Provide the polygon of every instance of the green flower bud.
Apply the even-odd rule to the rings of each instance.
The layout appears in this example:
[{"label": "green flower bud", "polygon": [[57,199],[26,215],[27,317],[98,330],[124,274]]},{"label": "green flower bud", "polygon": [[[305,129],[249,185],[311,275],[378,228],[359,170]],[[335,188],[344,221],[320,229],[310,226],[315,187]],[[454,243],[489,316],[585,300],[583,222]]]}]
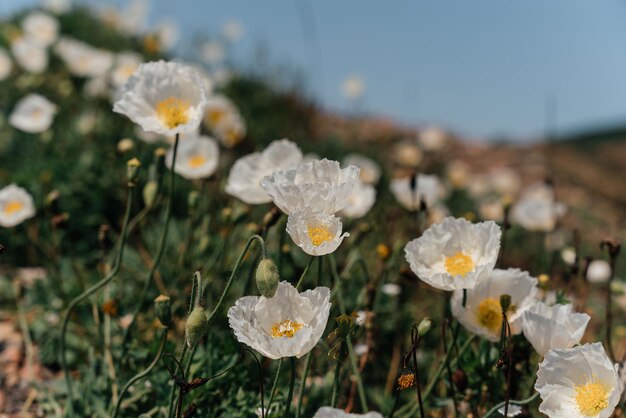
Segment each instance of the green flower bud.
[{"label": "green flower bud", "polygon": [[421,338],[422,337],[430,330],[432,323],[431,319],[427,317],[423,319],[422,319],[418,325],[418,334]]},{"label": "green flower bud", "polygon": [[192,311],[187,319],[185,331],[185,339],[189,348],[193,348],[202,338],[208,329],[207,314],[205,308],[197,305]]},{"label": "green flower bud", "polygon": [[134,186],[137,180],[139,174],[139,170],[141,166],[140,162],[137,158],[133,158],[127,162],[127,178],[129,186]]},{"label": "green flower bud", "polygon": [[164,295],[159,295],[154,301],[156,315],[163,326],[167,327],[171,327],[172,323],[171,306],[169,297]]},{"label": "green flower bud", "polygon": [[146,206],[151,207],[155,202],[159,187],[158,182],[154,180],[149,180],[145,185],[143,189],[143,194],[144,202]]},{"label": "green flower bud", "polygon": [[264,258],[259,264],[256,271],[256,283],[260,294],[268,298],[274,297],[280,280],[279,272],[274,262],[269,258]]},{"label": "green flower bud", "polygon": [[200,195],[198,191],[194,190],[195,191],[191,191],[188,195],[188,200],[187,198],[189,209],[192,210],[196,209],[197,206],[199,201]]}]

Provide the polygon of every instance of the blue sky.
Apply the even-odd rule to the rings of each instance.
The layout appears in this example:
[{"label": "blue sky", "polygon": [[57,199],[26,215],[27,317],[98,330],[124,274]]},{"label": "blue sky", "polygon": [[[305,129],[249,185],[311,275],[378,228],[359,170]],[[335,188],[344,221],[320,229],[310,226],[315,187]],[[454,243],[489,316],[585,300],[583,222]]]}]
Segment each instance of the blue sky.
[{"label": "blue sky", "polygon": [[[367,0],[216,0],[206,1],[176,0],[153,0],[151,20],[155,21],[167,16],[180,22],[184,44],[202,33],[216,34],[223,23],[232,17],[245,25],[245,36],[233,52],[237,62],[249,67],[254,64],[254,52],[261,43],[269,48],[272,63],[293,65],[307,75],[309,93],[328,108],[347,111],[351,106],[340,94],[341,81],[350,74],[359,74],[367,82],[367,90],[360,108],[370,113],[386,115],[408,124],[436,122],[470,137],[485,138],[504,136],[525,140],[541,135],[546,129],[546,101],[557,102],[556,126],[560,132],[626,123],[626,3],[622,0],[591,1],[587,0],[532,0],[518,1],[484,0],[379,1]],[[0,0],[0,14],[33,2],[29,0]],[[303,30],[302,10],[316,29],[313,44],[308,31]]]}]

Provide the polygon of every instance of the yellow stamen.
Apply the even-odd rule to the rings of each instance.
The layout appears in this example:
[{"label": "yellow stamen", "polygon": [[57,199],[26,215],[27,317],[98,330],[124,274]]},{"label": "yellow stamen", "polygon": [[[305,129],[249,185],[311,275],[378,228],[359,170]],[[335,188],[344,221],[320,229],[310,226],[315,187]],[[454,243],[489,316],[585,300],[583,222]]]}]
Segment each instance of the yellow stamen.
[{"label": "yellow stamen", "polygon": [[170,97],[156,104],[156,114],[166,127],[172,129],[182,124],[187,123],[189,119],[188,112],[190,106],[188,102],[174,97]]},{"label": "yellow stamen", "polygon": [[475,267],[475,265],[471,257],[461,252],[457,252],[456,254],[445,259],[445,265],[446,271],[450,274],[454,276],[458,275],[464,277],[469,273],[473,271]]},{"label": "yellow stamen", "polygon": [[410,373],[405,373],[401,374],[397,381],[398,388],[401,390],[409,388],[413,386],[415,381],[415,376],[414,374],[409,372]]},{"label": "yellow stamen", "polygon": [[476,314],[479,324],[486,328],[491,332],[496,333],[500,331],[502,326],[502,311],[499,300],[495,298],[488,298],[481,301],[478,306]]},{"label": "yellow stamen", "polygon": [[303,323],[292,321],[288,319],[275,323],[272,327],[271,331],[271,335],[275,338],[284,337],[293,338],[298,331],[304,327]]},{"label": "yellow stamen", "polygon": [[317,227],[308,226],[308,231],[307,231],[313,245],[317,247],[318,246],[325,242],[333,240],[334,236],[329,229],[323,226],[315,226]]},{"label": "yellow stamen", "polygon": [[203,165],[207,162],[207,158],[201,155],[195,155],[191,157],[190,157],[187,163],[189,167],[193,168],[197,168]]},{"label": "yellow stamen", "polygon": [[575,399],[578,407],[581,413],[586,416],[595,416],[608,406],[608,398],[609,392],[606,387],[599,383],[590,382],[586,384],[577,386],[575,387],[576,393]]},{"label": "yellow stamen", "polygon": [[4,205],[3,210],[4,214],[10,215],[15,213],[21,211],[24,206],[22,202],[16,201],[9,201],[8,203]]}]

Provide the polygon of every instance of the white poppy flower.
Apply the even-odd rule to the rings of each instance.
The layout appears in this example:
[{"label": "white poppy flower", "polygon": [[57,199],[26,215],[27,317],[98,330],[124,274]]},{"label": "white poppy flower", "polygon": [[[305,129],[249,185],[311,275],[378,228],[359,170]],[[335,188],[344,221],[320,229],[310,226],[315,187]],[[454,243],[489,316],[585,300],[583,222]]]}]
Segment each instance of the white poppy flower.
[{"label": "white poppy flower", "polygon": [[447,164],[446,169],[446,177],[449,182],[453,187],[458,188],[462,188],[466,186],[470,177],[470,168],[468,164],[463,161],[459,160],[454,160]]},{"label": "white poppy flower", "polygon": [[466,329],[495,343],[500,340],[502,323],[502,312],[499,298],[503,295],[509,295],[511,299],[511,306],[507,312],[507,316],[511,329],[511,333],[515,335],[522,332],[522,321],[524,313],[534,302],[534,298],[537,291],[537,280],[525,272],[518,269],[511,268],[506,270],[495,269],[486,280],[480,281],[474,288],[467,291],[466,307],[462,307],[463,290],[457,289],[453,294],[451,302],[451,310],[453,315]]},{"label": "white poppy flower", "polygon": [[491,189],[496,192],[502,195],[511,196],[515,195],[519,191],[521,184],[521,179],[519,174],[513,169],[505,167],[501,167],[490,171],[489,176]]},{"label": "white poppy flower", "polygon": [[528,230],[543,231],[550,231],[554,229],[557,221],[565,212],[566,208],[562,203],[556,202],[553,188],[545,184],[542,183],[533,185],[526,189],[520,198],[511,209],[511,220]]},{"label": "white poppy flower", "polygon": [[408,139],[394,145],[392,151],[394,161],[398,164],[402,166],[415,168],[420,164],[423,158],[423,153],[419,147],[414,139]]},{"label": "white poppy flower", "polygon": [[359,180],[356,183],[354,188],[347,200],[347,205],[340,211],[340,215],[355,219],[363,217],[370,211],[376,200],[376,188],[370,184],[365,183]]},{"label": "white poppy flower", "polygon": [[537,380],[534,387],[540,395],[542,402],[539,407],[539,411],[551,418],[607,418],[611,416],[620,399],[623,387],[618,374],[618,364],[614,365],[608,357],[601,343],[593,343],[566,349],[560,349],[549,351],[540,365],[537,374]]},{"label": "white poppy flower", "polygon": [[217,64],[223,61],[225,57],[225,51],[223,46],[219,41],[211,40],[202,45],[200,53],[203,60],[208,64]]},{"label": "white poppy flower", "polygon": [[213,130],[214,135],[216,136],[222,145],[228,148],[231,148],[240,143],[245,138],[246,132],[246,125],[241,115],[238,113],[229,113],[225,119],[217,126]]},{"label": "white poppy flower", "polygon": [[362,182],[369,184],[375,184],[379,181],[381,174],[381,169],[377,162],[370,158],[360,154],[349,154],[344,158],[343,162],[343,166],[354,165],[360,169],[360,178]]},{"label": "white poppy flower", "polygon": [[418,139],[419,143],[424,150],[433,152],[438,151],[445,147],[448,141],[448,136],[446,132],[440,128],[435,126],[432,126],[425,129],[419,133]]},{"label": "white poppy flower", "polygon": [[496,263],[500,246],[501,231],[498,225],[492,221],[473,224],[465,219],[448,217],[440,223],[433,225],[424,232],[421,237],[409,242],[405,248],[405,256],[410,265],[412,271],[423,281],[434,287],[444,290],[471,289],[478,283],[487,279],[491,273]]},{"label": "white poppy flower", "polygon": [[209,98],[205,107],[204,124],[210,129],[214,129],[218,126],[232,113],[238,113],[237,107],[235,105],[230,99],[222,95],[214,95]]},{"label": "white poppy flower", "polygon": [[165,19],[157,24],[155,29],[161,46],[164,50],[168,50],[173,48],[176,44],[180,37],[180,32],[179,27],[176,21],[171,19]]},{"label": "white poppy flower", "polygon": [[[522,407],[518,405],[510,404],[508,408],[507,417],[514,417],[522,413]],[[506,414],[505,413],[505,408],[504,406],[500,408],[499,407],[498,412],[502,415]]]},{"label": "white poppy flower", "polygon": [[132,51],[124,51],[116,55],[114,66],[109,76],[111,83],[114,87],[119,88],[123,86],[137,69],[143,60],[141,55]]},{"label": "white poppy flower", "polygon": [[381,286],[381,291],[382,293],[392,297],[400,295],[402,291],[402,288],[398,285],[394,283],[386,283]]},{"label": "white poppy flower", "polygon": [[57,40],[59,29],[59,24],[58,20],[44,13],[38,12],[32,12],[25,17],[21,24],[24,34],[34,43],[42,47],[47,47]]},{"label": "white poppy flower", "polygon": [[571,247],[566,247],[561,250],[561,257],[564,262],[569,266],[573,266],[576,261],[576,256],[577,256],[575,248]]},{"label": "white poppy flower", "polygon": [[30,195],[26,190],[14,184],[11,184],[0,190],[0,226],[7,228],[15,226],[32,217],[36,214],[32,197]]},{"label": "white poppy flower", "polygon": [[2,81],[9,77],[11,73],[13,66],[12,61],[9,55],[4,48],[0,47],[0,81]]},{"label": "white poppy flower", "polygon": [[222,36],[230,42],[235,42],[239,40],[243,36],[244,30],[242,23],[237,20],[229,19],[222,27]]},{"label": "white poppy flower", "polygon": [[40,133],[48,130],[52,123],[54,115],[57,111],[57,107],[43,96],[36,94],[30,94],[19,100],[9,118],[9,123],[14,127],[28,133]]},{"label": "white poppy flower", "polygon": [[[218,166],[219,160],[219,148],[216,141],[211,137],[195,135],[185,135],[183,139],[179,142],[175,167],[175,172],[185,178],[190,179],[197,179],[209,177],[214,174]],[[166,166],[171,170],[173,159],[173,146],[167,152],[165,162]]]},{"label": "white poppy flower", "polygon": [[56,14],[62,14],[70,10],[71,6],[71,0],[42,0],[42,6],[48,10]]},{"label": "white poppy flower", "polygon": [[428,209],[428,220],[429,226],[435,224],[441,223],[445,218],[450,216],[450,211],[443,203],[439,203],[434,206]]},{"label": "white poppy flower", "polygon": [[586,277],[589,282],[598,284],[602,283],[606,283],[609,279],[611,275],[611,269],[610,265],[607,261],[599,259],[591,261],[587,269]]},{"label": "white poppy flower", "polygon": [[295,243],[306,253],[310,255],[317,256],[325,255],[334,252],[339,246],[345,237],[349,237],[349,233],[342,233],[342,224],[340,219],[332,214],[328,214],[322,211],[302,210],[303,211],[294,212],[289,215],[286,227],[287,232]]},{"label": "white poppy flower", "polygon": [[38,74],[44,72],[48,67],[49,57],[46,49],[38,45],[28,38],[24,36],[20,36],[11,43],[11,51],[15,59],[22,68],[31,73]]},{"label": "white poppy flower", "polygon": [[341,87],[341,91],[344,97],[349,100],[355,100],[360,98],[364,94],[366,87],[365,83],[362,77],[358,75],[351,75],[345,79],[342,83]]},{"label": "white poppy flower", "polygon": [[261,152],[255,152],[240,158],[235,162],[230,171],[225,189],[227,193],[239,199],[248,204],[259,204],[268,203],[273,200],[261,186],[260,182],[264,177],[269,175],[278,170],[291,168],[297,166],[302,160],[302,153],[296,144],[285,138],[280,140],[276,140],[269,144],[267,148]]},{"label": "white poppy flower", "polygon": [[81,41],[72,38],[62,37],[56,44],[54,48],[55,53],[62,59],[71,73],[76,76],[81,77],[92,77],[96,78],[105,76],[113,64],[113,54],[109,51],[93,47]]},{"label": "white poppy flower", "polygon": [[312,418],[384,418],[381,414],[377,412],[371,412],[364,414],[357,414],[347,413],[340,409],[329,407],[321,407]]},{"label": "white poppy flower", "polygon": [[326,327],[331,306],[330,299],[330,289],[326,287],[320,287],[300,293],[289,282],[281,281],[278,286],[276,293],[271,299],[263,296],[246,296],[239,299],[228,311],[229,324],[233,330],[238,341],[244,343],[268,358],[275,359],[294,356],[300,358],[312,350],[321,337]]},{"label": "white poppy flower", "polygon": [[197,73],[189,67],[178,63],[160,61],[141,64],[122,89],[121,98],[114,103],[113,111],[128,116],[132,121],[141,126],[143,130],[169,136],[173,136],[179,133],[187,133],[194,132],[198,127],[202,118],[207,99],[203,81]]},{"label": "white poppy flower", "polygon": [[328,214],[334,214],[345,207],[348,199],[358,179],[359,169],[353,165],[342,169],[337,161],[323,159],[304,164],[301,164],[295,168],[277,171],[261,180],[261,185],[272,198],[274,202],[284,213],[288,214],[302,210],[309,209],[316,211],[322,211]]},{"label": "white poppy flower", "polygon": [[421,199],[425,201],[427,207],[432,207],[441,199],[445,196],[446,191],[439,178],[435,175],[418,174],[414,177],[415,185],[415,191],[411,187],[412,177],[408,177],[393,179],[390,184],[390,188],[392,193],[398,202],[404,207],[409,210],[415,210],[419,209]]},{"label": "white poppy flower", "polygon": [[525,336],[535,349],[543,358],[550,349],[562,349],[569,348],[580,342],[591,316],[584,313],[573,313],[571,304],[563,305],[558,304],[550,307],[541,302],[536,302],[523,313],[523,331]]},{"label": "white poppy flower", "polygon": [[479,202],[479,214],[482,219],[487,220],[491,220],[495,221],[500,222],[504,219],[504,207],[501,199],[495,198],[486,198]]}]

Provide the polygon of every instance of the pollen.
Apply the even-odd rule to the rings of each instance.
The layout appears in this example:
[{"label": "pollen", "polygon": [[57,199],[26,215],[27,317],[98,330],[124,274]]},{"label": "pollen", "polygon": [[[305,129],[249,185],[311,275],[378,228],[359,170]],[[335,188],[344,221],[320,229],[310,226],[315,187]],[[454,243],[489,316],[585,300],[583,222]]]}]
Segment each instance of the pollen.
[{"label": "pollen", "polygon": [[190,106],[188,102],[174,97],[170,97],[156,104],[156,111],[157,117],[161,120],[164,125],[170,129],[172,129],[182,124],[187,123],[189,119],[188,112]]},{"label": "pollen", "polygon": [[3,208],[3,212],[8,215],[9,215],[13,214],[22,210],[24,206],[22,202],[16,201],[9,201],[9,202],[5,204]]},{"label": "pollen", "polygon": [[500,331],[502,326],[502,311],[499,300],[495,298],[488,298],[483,300],[479,303],[476,315],[478,321],[480,325],[486,328],[491,332],[496,333]]},{"label": "pollen", "polygon": [[589,416],[595,416],[608,406],[608,396],[609,394],[606,387],[599,383],[592,382],[582,385],[575,386],[576,395],[575,397],[576,403],[582,415]]},{"label": "pollen", "polygon": [[309,226],[307,231],[313,245],[317,247],[318,246],[325,242],[333,240],[334,236],[329,229],[323,226],[317,226],[315,227]]},{"label": "pollen", "polygon": [[415,376],[413,373],[407,372],[409,373],[405,373],[401,374],[397,380],[398,389],[403,390],[409,388],[413,386],[415,382]]},{"label": "pollen", "polygon": [[207,162],[207,158],[201,155],[195,155],[189,158],[187,163],[190,168],[196,168],[200,167],[206,163]]},{"label": "pollen", "polygon": [[475,265],[471,257],[461,252],[457,252],[455,255],[445,258],[445,265],[446,271],[450,274],[454,276],[460,276],[465,277],[469,273],[473,271],[475,267]]},{"label": "pollen", "polygon": [[304,324],[299,322],[293,321],[287,319],[280,322],[275,323],[272,327],[271,332],[272,337],[277,338],[284,337],[293,338],[298,331],[304,327]]}]

